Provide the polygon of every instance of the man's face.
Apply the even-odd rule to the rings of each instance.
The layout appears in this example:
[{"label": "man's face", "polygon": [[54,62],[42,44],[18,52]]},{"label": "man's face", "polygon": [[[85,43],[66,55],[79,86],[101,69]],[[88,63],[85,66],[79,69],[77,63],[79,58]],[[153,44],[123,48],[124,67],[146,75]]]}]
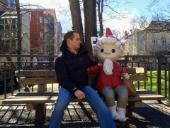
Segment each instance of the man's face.
[{"label": "man's face", "polygon": [[80,39],[80,35],[78,33],[74,33],[74,37],[72,39],[68,39],[68,40],[70,47],[76,50],[80,48],[80,44],[81,40]]}]

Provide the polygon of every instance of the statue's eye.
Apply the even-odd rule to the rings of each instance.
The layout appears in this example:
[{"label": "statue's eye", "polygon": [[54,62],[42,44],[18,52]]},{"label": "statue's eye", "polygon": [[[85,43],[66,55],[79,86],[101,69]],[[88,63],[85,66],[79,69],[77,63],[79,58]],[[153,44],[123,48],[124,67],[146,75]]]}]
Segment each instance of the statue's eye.
[{"label": "statue's eye", "polygon": [[104,49],[101,49],[101,52],[104,52]]},{"label": "statue's eye", "polygon": [[112,53],[115,53],[115,49],[112,49]]}]

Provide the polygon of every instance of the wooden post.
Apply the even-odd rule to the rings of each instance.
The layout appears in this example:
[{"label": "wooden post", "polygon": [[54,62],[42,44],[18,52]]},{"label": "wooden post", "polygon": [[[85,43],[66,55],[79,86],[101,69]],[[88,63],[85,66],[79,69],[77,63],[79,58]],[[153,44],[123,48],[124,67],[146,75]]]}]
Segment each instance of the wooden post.
[{"label": "wooden post", "polygon": [[[168,90],[164,90],[167,91],[167,98],[165,102],[166,105],[169,106],[170,106],[170,82],[168,82],[168,88],[167,86]],[[170,81],[170,60],[169,62],[167,57],[167,66],[168,76],[167,80]],[[167,81],[166,80],[166,82],[167,82]]]},{"label": "wooden post", "polygon": [[[169,85],[168,89],[169,87],[168,92],[168,98],[167,103],[169,107],[170,105],[170,82],[168,82],[168,87]],[[168,62],[168,76],[169,76],[168,80],[170,81],[170,62]]]},{"label": "wooden post", "polygon": [[[46,84],[39,84],[38,87],[38,93],[43,93],[47,91],[47,87]],[[45,79],[45,78],[44,77],[44,79]]]},{"label": "wooden post", "polygon": [[[45,103],[40,103],[38,104],[37,104],[34,106],[35,112],[36,110],[35,115],[35,125],[38,127],[40,127],[44,125],[46,117],[46,108]],[[38,93],[43,93],[47,91],[47,87],[46,84],[42,85],[44,84],[40,84],[39,86],[38,84]]]},{"label": "wooden post", "polygon": [[38,127],[43,126],[45,122],[46,116],[46,107],[44,103],[40,103],[42,104],[37,104],[34,106],[35,112],[35,125]]},{"label": "wooden post", "polygon": [[158,94],[161,94],[161,68],[162,64],[161,60],[161,56],[156,57],[158,58],[158,62],[157,75],[157,82]]}]

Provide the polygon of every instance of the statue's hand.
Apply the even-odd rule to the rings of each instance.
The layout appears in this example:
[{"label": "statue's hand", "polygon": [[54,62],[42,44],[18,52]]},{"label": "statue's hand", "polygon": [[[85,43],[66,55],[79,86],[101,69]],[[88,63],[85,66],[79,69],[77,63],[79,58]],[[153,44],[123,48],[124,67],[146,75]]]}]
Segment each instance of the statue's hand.
[{"label": "statue's hand", "polygon": [[127,80],[131,79],[130,78],[130,75],[127,73],[123,73],[122,75],[122,79]]}]

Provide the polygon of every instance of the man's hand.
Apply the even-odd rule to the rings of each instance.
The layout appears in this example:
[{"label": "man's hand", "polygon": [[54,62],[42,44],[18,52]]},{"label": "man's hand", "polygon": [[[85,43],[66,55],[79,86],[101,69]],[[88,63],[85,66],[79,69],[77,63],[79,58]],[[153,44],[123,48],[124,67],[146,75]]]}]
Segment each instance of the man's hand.
[{"label": "man's hand", "polygon": [[80,90],[76,90],[74,93],[74,95],[75,95],[77,99],[81,100],[85,98],[85,96],[84,92]]}]

